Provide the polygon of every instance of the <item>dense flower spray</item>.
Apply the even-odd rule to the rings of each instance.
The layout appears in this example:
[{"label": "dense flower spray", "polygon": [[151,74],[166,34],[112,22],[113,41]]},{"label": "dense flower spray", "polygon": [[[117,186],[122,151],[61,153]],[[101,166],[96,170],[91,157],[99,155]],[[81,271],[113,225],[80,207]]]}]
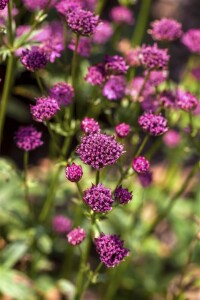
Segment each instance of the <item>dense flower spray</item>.
[{"label": "dense flower spray", "polygon": [[168,129],[167,124],[167,120],[160,114],[158,115],[147,112],[148,113],[144,113],[141,117],[140,115],[138,122],[142,129],[151,135],[156,136],[164,134]]},{"label": "dense flower spray", "polygon": [[45,68],[45,67],[47,63],[47,56],[45,52],[40,49],[36,47],[34,47],[30,50],[26,49],[27,50],[22,51],[22,54],[20,58],[21,62],[27,70],[34,72],[35,71]]},{"label": "dense flower spray", "polygon": [[59,106],[65,106],[69,105],[72,101],[74,96],[74,90],[72,86],[64,82],[59,82],[55,84],[54,85],[50,90],[49,93],[51,98],[55,99],[57,102]]},{"label": "dense flower spray", "polygon": [[88,134],[93,133],[98,133],[100,132],[100,128],[99,123],[92,118],[85,117],[81,122],[81,129],[84,133]]},{"label": "dense flower spray", "polygon": [[65,216],[61,215],[55,215],[52,220],[52,226],[54,231],[60,234],[64,234],[68,232],[71,228],[71,220]]},{"label": "dense flower spray", "polygon": [[73,164],[67,166],[66,169],[66,177],[69,181],[74,182],[79,182],[83,175],[83,171],[81,166],[74,163],[71,163]]},{"label": "dense flower spray", "polygon": [[154,40],[159,41],[172,41],[177,39],[181,37],[182,33],[182,27],[180,23],[173,19],[166,18],[162,18],[164,19],[153,21],[151,24],[152,29],[151,29],[148,31],[152,36]]},{"label": "dense flower spray", "polygon": [[43,141],[41,139],[42,133],[37,131],[33,126],[27,126],[25,127],[20,127],[16,133],[15,136],[15,140],[18,148],[19,148],[25,151],[30,151],[35,149],[42,145],[43,145]]},{"label": "dense flower spray", "polygon": [[30,107],[31,113],[34,119],[39,122],[48,121],[54,117],[58,111],[59,110],[59,106],[57,102],[54,98],[48,97],[42,97],[36,99],[36,105],[31,105]]},{"label": "dense flower spray", "polygon": [[86,236],[86,233],[84,229],[79,227],[77,227],[70,231],[67,235],[67,239],[68,243],[74,246],[78,245],[82,243]]}]

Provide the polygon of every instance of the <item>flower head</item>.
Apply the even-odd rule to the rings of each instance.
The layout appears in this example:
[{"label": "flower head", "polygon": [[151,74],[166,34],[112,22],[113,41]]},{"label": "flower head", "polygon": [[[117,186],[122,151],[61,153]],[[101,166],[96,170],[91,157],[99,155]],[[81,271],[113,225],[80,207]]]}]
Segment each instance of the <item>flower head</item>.
[{"label": "flower head", "polygon": [[151,27],[153,28],[148,31],[152,36],[154,40],[159,41],[173,41],[179,38],[182,34],[182,27],[180,23],[173,19],[163,18],[161,20],[157,20],[151,23]]},{"label": "flower head", "polygon": [[131,199],[132,201],[132,192],[129,192],[128,189],[124,188],[123,189],[121,184],[119,187],[117,187],[114,193],[114,197],[115,201],[119,202],[121,204],[127,204]]},{"label": "flower head", "polygon": [[162,49],[158,48],[157,44],[152,45],[154,46],[143,46],[141,51],[140,56],[141,62],[144,67],[150,70],[160,69],[164,69],[166,68],[169,61],[168,49]]},{"label": "flower head", "polygon": [[60,234],[64,234],[66,233],[70,230],[71,226],[71,220],[68,218],[62,215],[55,215],[52,220],[52,226],[54,231]]},{"label": "flower head", "polygon": [[92,85],[101,85],[105,82],[106,78],[106,74],[104,64],[99,64],[92,66],[88,68],[88,72],[85,77],[85,80]]},{"label": "flower head", "polygon": [[151,135],[156,136],[162,135],[164,133],[168,130],[167,125],[167,121],[160,113],[159,115],[153,114],[149,112],[147,112],[140,116],[138,122],[142,129]]},{"label": "flower head", "polygon": [[31,113],[34,119],[39,122],[48,121],[55,116],[59,109],[59,106],[57,102],[54,98],[48,97],[42,97],[36,99],[36,105],[30,105]]},{"label": "flower head", "polygon": [[125,61],[123,57],[116,55],[112,56],[108,56],[108,54],[105,58],[105,68],[107,73],[110,74],[117,75],[121,75],[126,74],[129,67],[130,66],[127,66]]},{"label": "flower head", "polygon": [[161,92],[159,100],[163,106],[167,108],[172,107],[176,107],[176,100],[175,96],[173,92],[169,90],[165,90]]},{"label": "flower head", "polygon": [[111,190],[105,187],[100,183],[97,186],[93,185],[92,186],[92,187],[84,191],[83,198],[84,202],[94,211],[99,213],[103,213],[112,210],[112,206],[111,208],[113,202]]},{"label": "flower head", "polygon": [[147,173],[149,171],[150,165],[149,161],[144,157],[143,156],[139,156],[134,158],[132,163],[132,167],[135,171],[136,172],[140,174],[143,173]]},{"label": "flower head", "polygon": [[29,11],[33,11],[39,9],[37,10],[44,9],[48,6],[47,5],[51,7],[51,6],[55,5],[56,1],[57,0],[54,0],[50,1],[50,4],[49,1],[50,0],[23,0],[23,2],[25,6]]},{"label": "flower head", "polygon": [[69,243],[74,246],[79,245],[81,243],[82,243],[86,236],[86,233],[84,229],[79,227],[75,228],[68,233],[67,236],[68,243]]},{"label": "flower head", "polygon": [[118,124],[115,128],[115,131],[118,137],[122,138],[126,137],[129,133],[131,129],[129,124],[123,123]]},{"label": "flower head", "polygon": [[[153,70],[152,72],[151,70],[148,81],[149,85],[153,86],[157,86],[164,82],[166,80],[168,76],[168,72],[165,70]],[[145,72],[145,76],[147,73],[148,72]]]},{"label": "flower head", "polygon": [[45,67],[47,63],[47,57],[46,53],[42,50],[36,47],[32,47],[31,51],[27,49],[22,51],[22,53],[20,59],[21,63],[23,64],[26,69],[33,72],[38,70],[41,69],[45,68]]},{"label": "flower head", "polygon": [[104,44],[109,41],[113,34],[113,29],[111,23],[107,21],[101,21],[98,25],[96,29],[96,31],[93,36],[93,39],[94,43],[101,45]]},{"label": "flower head", "polygon": [[19,148],[25,151],[30,151],[35,149],[42,145],[43,145],[43,141],[41,139],[42,134],[36,130],[33,126],[27,126],[25,127],[20,127],[16,133],[15,136],[15,140],[18,148]]},{"label": "flower head", "polygon": [[6,6],[8,4],[9,0],[0,0],[0,10],[3,10]]},{"label": "flower head", "polygon": [[66,177],[69,181],[74,182],[78,182],[82,178],[83,172],[82,167],[79,165],[74,164],[76,163],[72,163],[72,164],[67,166],[66,169]]},{"label": "flower head", "polygon": [[102,92],[105,97],[109,99],[107,100],[113,101],[120,100],[125,94],[126,82],[125,77],[121,76],[112,76],[106,83],[103,88],[103,90]]},{"label": "flower head", "polygon": [[149,170],[149,172],[138,174],[138,178],[141,184],[144,188],[150,186],[152,182],[153,178],[152,179],[152,174]]},{"label": "flower head", "polygon": [[200,54],[200,29],[190,29],[182,36],[182,40],[181,40],[184,45],[193,53]]},{"label": "flower head", "polygon": [[71,30],[77,34],[84,36],[90,36],[94,34],[99,21],[99,17],[94,15],[91,11],[89,11],[82,9],[77,9],[73,10],[69,10],[66,14],[66,20],[67,24]]},{"label": "flower head", "polygon": [[175,148],[180,143],[181,139],[180,133],[175,130],[170,130],[164,135],[163,139],[164,143],[170,148]]},{"label": "flower head", "polygon": [[74,90],[72,86],[64,82],[59,82],[55,84],[54,84],[53,88],[51,88],[49,92],[50,96],[51,97],[56,100],[59,106],[65,106],[69,105],[72,101],[74,96]]},{"label": "flower head", "polygon": [[71,0],[65,1],[67,0],[62,0],[58,2],[55,7],[57,11],[61,14],[65,16],[68,12],[69,11],[76,10],[82,8],[82,0]]},{"label": "flower head", "polygon": [[100,128],[99,123],[92,118],[85,117],[81,122],[81,129],[84,133],[89,134],[94,133],[92,134],[97,133],[101,132],[100,131]]},{"label": "flower head", "polygon": [[98,133],[94,133],[96,134],[91,134],[82,138],[81,143],[78,147],[76,151],[79,155],[81,160],[86,164],[91,166],[96,169],[99,169],[104,167],[108,165],[113,165],[123,153],[123,146],[117,142],[114,136]]},{"label": "flower head", "polygon": [[105,235],[104,233],[100,233],[102,234],[97,238],[95,238],[95,240],[96,250],[100,257],[100,260],[108,267],[114,267],[120,263],[120,262],[125,259],[123,258],[129,255],[129,251],[128,249],[123,247],[124,242],[116,235]]},{"label": "flower head", "polygon": [[[89,57],[91,52],[92,46],[91,40],[87,37],[82,37],[79,39],[77,51],[80,56],[85,57]],[[75,39],[74,37],[68,47],[70,49],[74,51],[75,51]]]},{"label": "flower head", "polygon": [[134,19],[133,14],[131,10],[124,6],[116,6],[111,9],[110,16],[113,22],[114,21],[116,23],[121,24],[125,23],[123,24],[133,25],[134,23]]},{"label": "flower head", "polygon": [[198,103],[198,99],[192,93],[178,89],[176,95],[177,96],[176,101],[177,106],[181,109],[186,111],[190,111],[195,109],[197,107]]}]

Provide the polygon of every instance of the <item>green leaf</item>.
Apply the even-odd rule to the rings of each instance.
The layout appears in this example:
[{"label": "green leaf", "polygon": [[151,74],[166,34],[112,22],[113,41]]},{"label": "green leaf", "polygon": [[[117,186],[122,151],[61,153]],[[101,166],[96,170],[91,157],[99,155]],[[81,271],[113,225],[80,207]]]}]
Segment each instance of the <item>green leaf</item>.
[{"label": "green leaf", "polygon": [[10,268],[14,266],[23,256],[26,252],[28,248],[28,244],[23,241],[17,241],[5,247],[1,253],[0,260],[1,258],[1,264],[6,268]]}]

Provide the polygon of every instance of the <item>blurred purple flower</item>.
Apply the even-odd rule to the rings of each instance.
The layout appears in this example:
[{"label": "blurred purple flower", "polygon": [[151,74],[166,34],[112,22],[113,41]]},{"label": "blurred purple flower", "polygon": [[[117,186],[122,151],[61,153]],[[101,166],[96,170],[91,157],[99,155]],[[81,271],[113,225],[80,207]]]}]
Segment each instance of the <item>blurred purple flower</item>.
[{"label": "blurred purple flower", "polygon": [[41,139],[42,133],[37,131],[33,126],[27,126],[25,127],[20,127],[16,133],[14,138],[16,142],[18,148],[19,148],[25,151],[30,151],[35,149],[42,145],[43,145],[43,141]]},{"label": "blurred purple flower", "polygon": [[183,35],[181,40],[184,45],[193,53],[200,54],[200,29],[190,29]]},{"label": "blurred purple flower", "polygon": [[[80,56],[85,57],[89,57],[91,53],[92,47],[92,43],[90,38],[86,37],[80,37],[79,39],[77,51]],[[75,38],[73,38],[70,43],[68,47],[70,49],[74,51],[75,51],[75,45],[76,41]]]},{"label": "blurred purple flower", "polygon": [[68,218],[62,215],[55,215],[52,220],[52,225],[53,229],[56,233],[63,234],[67,233],[71,228],[71,220]]},{"label": "blurred purple flower", "polygon": [[55,84],[54,83],[53,89],[52,87],[49,91],[50,97],[54,98],[57,102],[59,106],[66,106],[72,103],[72,102],[74,95],[74,90],[72,86],[64,82],[59,82]]},{"label": "blurred purple flower", "polygon": [[112,8],[110,12],[110,17],[112,20],[114,22],[118,24],[123,24],[133,25],[134,23],[134,19],[132,10],[131,10],[124,6],[116,6]]},{"label": "blurred purple flower", "polygon": [[98,25],[96,29],[96,31],[93,36],[93,39],[94,43],[99,44],[104,44],[109,41],[113,34],[113,30],[112,25],[110,22],[106,21],[101,21]]},{"label": "blurred purple flower", "polygon": [[166,145],[170,148],[174,148],[180,144],[181,138],[180,133],[175,130],[172,130],[172,129],[167,132],[166,133],[163,137],[163,140]]},{"label": "blurred purple flower", "polygon": [[121,76],[111,76],[109,80],[106,83],[103,88],[103,90],[102,92],[105,97],[112,101],[119,100],[125,95],[126,82],[125,77]]},{"label": "blurred purple flower", "polygon": [[131,129],[129,124],[123,123],[118,124],[115,128],[115,131],[118,137],[123,138],[127,136],[129,134]]},{"label": "blurred purple flower", "polygon": [[152,29],[148,30],[154,40],[159,41],[173,41],[181,37],[182,33],[182,26],[180,23],[173,19],[165,18],[160,19],[162,20],[156,20],[153,22],[151,24]]}]

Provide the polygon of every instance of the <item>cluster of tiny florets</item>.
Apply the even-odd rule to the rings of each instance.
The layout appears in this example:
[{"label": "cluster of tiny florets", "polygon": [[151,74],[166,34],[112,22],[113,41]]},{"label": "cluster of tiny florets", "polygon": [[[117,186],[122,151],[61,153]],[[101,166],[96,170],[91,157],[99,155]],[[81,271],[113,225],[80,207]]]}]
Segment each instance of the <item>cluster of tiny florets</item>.
[{"label": "cluster of tiny florets", "polygon": [[65,106],[69,105],[72,101],[74,96],[74,90],[72,86],[64,82],[59,82],[54,85],[52,89],[51,87],[49,94],[50,94],[50,97],[54,98],[57,102],[59,106]]},{"label": "cluster of tiny florets", "polygon": [[159,41],[173,41],[181,37],[182,33],[182,27],[180,23],[173,19],[163,18],[163,19],[152,22],[151,25],[152,29],[151,29],[148,31],[152,36],[154,40]]},{"label": "cluster of tiny florets", "polygon": [[81,122],[81,125],[80,126],[82,131],[87,134],[91,134],[98,133],[100,132],[100,128],[99,123],[92,118],[85,117]]},{"label": "cluster of tiny florets", "polygon": [[117,187],[114,193],[114,197],[115,201],[116,201],[120,204],[126,204],[132,200],[132,192],[129,192],[128,189],[124,188],[123,189],[121,184],[119,187]]},{"label": "cluster of tiny florets", "polygon": [[162,135],[164,133],[168,130],[167,123],[167,121],[161,114],[157,115],[154,114],[149,112],[147,112],[140,116],[138,122],[141,127],[143,130],[151,135],[156,136]]},{"label": "cluster of tiny florets", "polygon": [[123,146],[119,143],[116,140],[114,136],[98,133],[94,133],[96,134],[91,134],[82,138],[81,143],[78,147],[76,151],[82,161],[86,164],[91,166],[96,169],[99,169],[104,167],[108,165],[113,165],[123,153]]},{"label": "cluster of tiny florets", "polygon": [[67,166],[66,169],[66,177],[69,181],[74,182],[78,182],[82,178],[83,172],[82,167],[79,165],[74,164],[76,163],[72,163],[72,164]]},{"label": "cluster of tiny florets", "polygon": [[163,106],[167,108],[174,107],[176,106],[176,98],[173,92],[169,90],[165,90],[163,91],[162,91],[160,95],[159,100]]},{"label": "cluster of tiny florets", "polygon": [[149,161],[144,157],[142,156],[138,156],[133,159],[132,166],[135,172],[140,173],[147,173],[149,171],[150,165]]},{"label": "cluster of tiny florets", "polygon": [[184,45],[193,53],[200,54],[200,29],[190,29],[182,36],[182,40],[181,40]]},{"label": "cluster of tiny florets", "polygon": [[33,126],[27,126],[25,127],[20,127],[16,133],[15,136],[15,140],[18,148],[19,148],[25,151],[30,151],[35,149],[42,145],[43,145],[43,141],[41,139],[42,134],[36,130]]},{"label": "cluster of tiny florets", "polygon": [[118,124],[115,128],[115,131],[118,137],[123,138],[127,136],[130,132],[131,128],[129,124],[123,123]]},{"label": "cluster of tiny florets", "polygon": [[60,234],[64,234],[68,232],[71,228],[71,220],[68,218],[62,215],[57,215],[53,217],[52,222],[52,226],[54,231]]},{"label": "cluster of tiny florets", "polygon": [[0,10],[3,10],[6,6],[8,4],[9,0],[0,0]]},{"label": "cluster of tiny florets", "polygon": [[168,50],[166,49],[162,49],[158,48],[157,44],[152,45],[154,46],[143,46],[140,54],[140,58],[142,65],[146,68],[150,70],[159,69],[163,69],[167,68],[167,67],[169,60]]},{"label": "cluster of tiny florets", "polygon": [[132,25],[134,24],[134,20],[133,13],[131,10],[124,6],[116,6],[111,9],[110,16],[113,21],[118,24],[125,24]]},{"label": "cluster of tiny florets", "polygon": [[94,43],[99,44],[104,44],[109,41],[113,34],[113,29],[111,23],[107,21],[101,21],[96,28],[96,32],[94,33],[93,38]]},{"label": "cluster of tiny florets", "polygon": [[112,204],[114,200],[112,199],[112,195],[111,190],[105,187],[100,183],[97,186],[93,185],[92,186],[92,187],[84,191],[83,198],[84,202],[95,212],[102,213],[112,210]]},{"label": "cluster of tiny florets", "polygon": [[104,64],[99,64],[92,66],[88,68],[88,72],[85,77],[85,80],[92,85],[101,85],[105,82],[106,78],[106,74]]},{"label": "cluster of tiny florets", "polygon": [[84,229],[79,227],[76,228],[70,231],[67,235],[67,239],[68,243],[74,246],[79,245],[81,243],[82,243],[86,236],[86,233]]},{"label": "cluster of tiny florets", "polygon": [[102,233],[99,237],[95,239],[96,250],[100,257],[100,260],[108,267],[114,267],[120,263],[125,257],[129,255],[129,251],[128,249],[123,247],[124,242],[116,235],[106,235]]},{"label": "cluster of tiny florets", "polygon": [[108,100],[113,101],[119,100],[122,99],[125,94],[126,85],[126,81],[124,77],[125,76],[112,76],[106,83],[103,88],[102,94],[103,92],[103,94]]},{"label": "cluster of tiny florets", "polygon": [[48,121],[55,116],[59,109],[59,106],[57,102],[58,101],[53,98],[49,97],[42,97],[36,99],[36,105],[31,105],[30,107],[31,113],[34,119],[39,122]]},{"label": "cluster of tiny florets", "polygon": [[21,63],[23,64],[26,69],[33,72],[43,68],[46,66],[47,62],[47,56],[45,52],[40,49],[34,47],[30,50],[27,49],[22,51],[22,54],[20,58]]},{"label": "cluster of tiny florets", "polygon": [[127,66],[125,61],[124,58],[118,55],[113,55],[115,56],[106,56],[105,59],[105,68],[107,73],[110,74],[117,75],[121,75],[126,74],[129,67],[130,66]]},{"label": "cluster of tiny florets", "polygon": [[67,24],[72,31],[79,35],[85,36],[89,36],[93,35],[96,31],[96,27],[97,27],[99,21],[99,17],[94,15],[91,11],[89,11],[82,9],[76,9],[74,10],[69,10],[66,14],[66,20]]},{"label": "cluster of tiny florets", "polygon": [[183,110],[188,111],[194,110],[197,107],[198,103],[198,99],[192,93],[178,89],[176,94],[177,98],[176,99],[177,106]]}]

